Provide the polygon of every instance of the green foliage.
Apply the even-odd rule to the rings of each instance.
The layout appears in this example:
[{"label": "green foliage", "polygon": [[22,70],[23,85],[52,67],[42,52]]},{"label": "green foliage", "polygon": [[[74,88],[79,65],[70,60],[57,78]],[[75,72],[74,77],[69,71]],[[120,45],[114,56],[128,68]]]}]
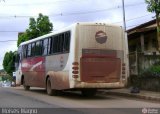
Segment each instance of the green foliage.
[{"label": "green foliage", "polygon": [[154,65],[149,68],[143,71],[140,76],[142,77],[149,78],[154,78],[159,77],[160,79],[160,65]]},{"label": "green foliage", "polygon": [[155,15],[159,15],[160,11],[160,1],[158,0],[146,0],[144,1],[148,4],[147,9],[149,12],[153,12],[157,14]]},{"label": "green foliage", "polygon": [[160,0],[145,0],[145,1],[148,5],[147,4],[147,9],[148,11],[156,14],[157,30],[157,34],[158,48],[159,52],[160,50],[160,42],[159,44],[160,38],[160,26],[159,21],[160,23],[160,17],[159,19],[160,15]]},{"label": "green foliage", "polygon": [[10,51],[11,52],[6,52],[3,60],[3,67],[6,72],[10,75],[12,75],[12,73],[15,69],[14,65],[14,61],[15,57],[14,52]]},{"label": "green foliage", "polygon": [[7,76],[2,76],[2,81],[12,81],[13,79],[14,78],[10,75],[5,75]]},{"label": "green foliage", "polygon": [[139,87],[140,89],[154,91],[160,91],[160,64],[158,63],[154,65],[147,69],[143,71],[142,72],[140,75],[133,75],[129,77],[128,86]]},{"label": "green foliage", "polygon": [[25,41],[36,38],[37,37],[41,36],[50,32],[51,30],[52,32],[53,27],[52,23],[49,21],[49,17],[48,16],[44,16],[44,15],[40,13],[37,19],[31,18],[30,17],[29,27],[30,28],[26,29],[25,33],[24,33],[18,37],[17,47],[18,45],[19,47],[19,44]]},{"label": "green foliage", "polygon": [[19,44],[25,41],[29,40],[27,34],[28,33],[24,33],[20,35],[19,35],[17,43],[17,46],[21,45]]}]

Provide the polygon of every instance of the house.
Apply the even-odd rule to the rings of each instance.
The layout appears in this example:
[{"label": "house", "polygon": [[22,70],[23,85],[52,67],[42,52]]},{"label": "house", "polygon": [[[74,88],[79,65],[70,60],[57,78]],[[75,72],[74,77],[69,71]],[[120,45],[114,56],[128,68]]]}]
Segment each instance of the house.
[{"label": "house", "polygon": [[160,55],[158,49],[157,35],[157,31],[156,20],[152,20],[150,21],[145,23],[131,29],[127,31],[128,39],[129,54],[129,58],[130,74],[133,75],[137,75],[139,74],[152,65],[160,61]]},{"label": "house", "polygon": [[153,21],[150,21],[146,23],[140,25],[127,31],[128,35],[129,51],[129,52],[133,52],[135,51],[147,53],[152,52],[157,52],[157,46],[158,48],[157,41],[157,31],[156,20],[151,20]]}]

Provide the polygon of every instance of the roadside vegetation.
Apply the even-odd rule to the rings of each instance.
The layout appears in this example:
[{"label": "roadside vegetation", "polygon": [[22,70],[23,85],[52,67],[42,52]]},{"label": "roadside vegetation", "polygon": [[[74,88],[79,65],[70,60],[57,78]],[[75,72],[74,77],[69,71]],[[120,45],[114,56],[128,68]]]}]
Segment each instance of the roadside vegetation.
[{"label": "roadside vegetation", "polygon": [[[53,24],[50,22],[49,17],[44,15],[40,13],[38,17],[38,18],[34,19],[36,18],[30,18],[29,22],[29,26],[26,30],[25,32],[21,33],[19,33],[18,37],[17,46],[21,45],[19,44],[25,41],[30,40],[43,35],[51,32],[53,28]],[[14,79],[13,78],[11,73],[15,71],[15,64],[16,54],[16,50],[15,52],[9,51],[10,52],[6,52],[3,60],[3,67],[5,71],[6,71],[8,75],[4,78],[6,78],[10,80]]]},{"label": "roadside vegetation", "polygon": [[[128,86],[136,87],[142,90],[156,91],[160,91],[160,62],[159,62],[155,64],[154,64],[148,68],[144,70],[143,70],[137,75],[131,75],[128,80],[129,80],[128,82]],[[147,11],[150,12],[155,13],[156,22],[157,26],[157,50],[160,51],[160,1],[158,0],[145,0],[145,1],[147,5]]]},{"label": "roadside vegetation", "polygon": [[134,75],[130,76],[129,80],[129,84],[128,85],[130,86],[137,87],[142,90],[157,91],[159,91],[160,93],[160,62],[158,63],[157,63],[147,69],[146,69],[143,71],[138,75]]}]

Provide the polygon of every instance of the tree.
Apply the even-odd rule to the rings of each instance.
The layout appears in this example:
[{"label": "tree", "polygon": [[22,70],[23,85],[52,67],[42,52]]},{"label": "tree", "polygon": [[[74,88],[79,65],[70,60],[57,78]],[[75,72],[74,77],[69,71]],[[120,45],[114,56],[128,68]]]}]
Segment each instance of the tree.
[{"label": "tree", "polygon": [[148,4],[147,9],[149,12],[152,12],[156,14],[155,16],[156,16],[157,30],[157,37],[158,45],[158,49],[160,52],[160,22],[159,24],[160,20],[160,17],[159,19],[160,15],[160,0],[145,0],[147,4]]},{"label": "tree", "polygon": [[48,16],[44,16],[44,15],[40,13],[37,19],[31,18],[30,17],[29,27],[23,34],[19,35],[18,39],[17,46],[19,46],[19,44],[25,41],[36,38],[37,37],[41,36],[50,32],[51,30],[52,32],[53,27],[52,23],[49,21],[49,17]]},{"label": "tree", "polygon": [[27,33],[25,32],[26,33],[22,33],[22,34],[18,36],[17,46],[19,46],[19,44],[25,41],[29,40]]},{"label": "tree", "polygon": [[3,60],[3,67],[6,72],[11,76],[12,76],[12,71],[13,73],[15,69],[14,62],[15,56],[14,52],[10,51],[11,52],[6,52]]}]

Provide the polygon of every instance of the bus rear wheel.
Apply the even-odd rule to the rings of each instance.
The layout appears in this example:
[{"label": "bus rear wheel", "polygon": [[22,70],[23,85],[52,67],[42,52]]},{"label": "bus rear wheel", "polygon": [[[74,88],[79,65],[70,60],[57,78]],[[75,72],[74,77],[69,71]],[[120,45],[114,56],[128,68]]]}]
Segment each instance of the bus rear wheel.
[{"label": "bus rear wheel", "polygon": [[81,92],[84,97],[92,97],[96,95],[97,89],[82,89]]},{"label": "bus rear wheel", "polygon": [[30,88],[30,86],[27,86],[25,83],[25,79],[23,77],[23,86],[25,90],[29,90]]},{"label": "bus rear wheel", "polygon": [[52,89],[51,87],[51,83],[50,78],[47,78],[46,90],[48,95],[52,96],[53,95],[57,95],[57,94],[56,90]]}]

